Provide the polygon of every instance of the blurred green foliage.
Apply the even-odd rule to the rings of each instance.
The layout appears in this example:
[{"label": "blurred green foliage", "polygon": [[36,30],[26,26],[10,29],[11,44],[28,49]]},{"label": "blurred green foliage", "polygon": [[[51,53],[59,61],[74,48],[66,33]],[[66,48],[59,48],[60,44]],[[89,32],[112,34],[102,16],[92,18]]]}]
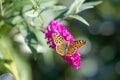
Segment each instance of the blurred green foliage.
[{"label": "blurred green foliage", "polygon": [[16,53],[11,45],[10,41],[11,40],[5,37],[6,36],[1,36],[0,41],[0,65],[1,63],[0,69],[1,67],[0,71],[5,72],[3,73],[10,71],[13,75],[14,73],[14,75],[16,79],[17,80],[31,80],[31,77],[26,77],[31,75],[30,72],[30,68],[28,64],[24,58],[20,57],[20,54],[19,57],[17,53],[16,55]]},{"label": "blurred green foliage", "polygon": [[[73,80],[120,80],[120,54],[120,48],[119,50],[120,44],[120,26],[119,28],[120,22],[120,0],[105,0],[101,1],[95,0],[43,0],[0,0],[0,74],[8,73],[12,73],[17,80]],[[56,52],[49,48],[46,43],[47,41],[44,36],[43,32],[43,28],[48,25],[51,19],[59,19],[63,24],[67,26],[67,27],[76,39],[85,39],[87,43],[86,46],[80,49],[81,54],[81,58],[83,63],[79,71],[74,68],[70,68],[62,58]],[[97,7],[93,7],[97,5]]]}]

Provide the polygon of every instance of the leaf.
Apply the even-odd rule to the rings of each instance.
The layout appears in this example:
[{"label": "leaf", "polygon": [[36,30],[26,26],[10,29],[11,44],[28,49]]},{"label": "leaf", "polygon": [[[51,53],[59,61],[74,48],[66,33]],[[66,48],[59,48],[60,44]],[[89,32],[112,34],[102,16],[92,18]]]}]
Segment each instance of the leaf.
[{"label": "leaf", "polygon": [[24,38],[27,36],[27,27],[25,25],[21,24],[19,26],[18,24],[18,29],[19,29],[21,34],[22,34]]},{"label": "leaf", "polygon": [[[19,27],[20,31],[24,38],[24,39],[27,44],[32,52],[32,53],[37,53],[36,48],[37,48],[38,41],[35,34],[34,34],[35,31],[33,31],[32,29],[36,29],[30,26],[30,27],[27,27],[23,25],[20,25],[20,27]],[[31,27],[31,28],[30,28]]]},{"label": "leaf", "polygon": [[36,53],[37,52],[36,49],[37,45],[35,44],[37,44],[37,40],[35,34],[30,30],[29,29],[29,28],[24,25],[19,25],[20,32],[24,38],[25,41],[28,45],[32,52],[32,53]]},{"label": "leaf", "polygon": [[80,5],[78,11],[76,13],[80,12],[87,9],[94,8],[94,6],[98,5],[99,4],[103,2],[101,1],[95,1],[93,2],[89,2],[85,3],[82,5]]},{"label": "leaf", "polygon": [[13,18],[12,23],[15,24],[22,22],[23,20],[21,16],[17,16]]},{"label": "leaf", "polygon": [[25,41],[29,47],[33,54],[34,52],[34,54],[37,53],[37,48],[38,44],[43,45],[47,44],[46,43],[45,37],[44,36],[42,32],[38,29],[33,26],[25,27],[27,26],[21,25],[20,24],[20,28],[19,28],[21,33],[23,36],[25,40]]},{"label": "leaf", "polygon": [[88,26],[89,26],[89,24],[85,19],[78,15],[69,15],[69,19],[70,18],[76,19],[80,21]]},{"label": "leaf", "polygon": [[96,1],[92,2],[89,2],[84,4],[84,6],[95,6],[103,2],[101,1]]},{"label": "leaf", "polygon": [[80,7],[85,0],[74,0],[73,4],[72,4],[66,14],[66,16],[70,14],[71,13],[73,13],[77,8],[79,4]]},{"label": "leaf", "polygon": [[15,4],[13,6],[16,8],[20,8],[29,4],[31,3],[27,0],[17,0],[12,2]]},{"label": "leaf", "polygon": [[9,4],[9,1],[5,1],[5,5],[6,5],[4,8],[5,15],[8,16],[13,15],[13,13],[18,11],[19,9],[19,13],[21,9],[26,5],[30,4],[29,0],[14,0],[16,1],[11,1]]},{"label": "leaf", "polygon": [[41,2],[40,7],[41,8],[43,8],[55,5],[57,2],[57,0],[41,0],[43,1],[39,1]]},{"label": "leaf", "polygon": [[41,2],[39,3],[52,3],[50,2],[54,3],[53,2],[56,3],[57,3],[57,0],[37,0]]},{"label": "leaf", "polygon": [[[36,41],[36,43],[41,45],[45,45],[46,41],[45,42],[45,37],[43,33],[43,32],[36,28],[35,29],[33,25],[32,27],[28,28],[31,30],[29,32],[33,35],[35,36],[31,37]],[[35,43],[35,42],[34,41],[34,43]]]},{"label": "leaf", "polygon": [[60,13],[59,11],[59,13],[54,19],[56,20],[61,18],[61,19],[65,17],[65,13],[67,12],[67,9],[65,10],[62,11],[62,9]]},{"label": "leaf", "polygon": [[27,12],[26,11],[25,15],[31,17],[37,17],[38,15],[38,14],[35,10],[31,10]]},{"label": "leaf", "polygon": [[67,9],[66,8],[65,6],[49,6],[51,7],[47,7],[46,9],[57,10]]},{"label": "leaf", "polygon": [[35,34],[33,34],[35,33],[29,30],[27,36],[25,38],[26,42],[30,49],[31,49],[32,53],[35,53],[33,54],[37,53],[36,47],[37,48],[38,41]]}]

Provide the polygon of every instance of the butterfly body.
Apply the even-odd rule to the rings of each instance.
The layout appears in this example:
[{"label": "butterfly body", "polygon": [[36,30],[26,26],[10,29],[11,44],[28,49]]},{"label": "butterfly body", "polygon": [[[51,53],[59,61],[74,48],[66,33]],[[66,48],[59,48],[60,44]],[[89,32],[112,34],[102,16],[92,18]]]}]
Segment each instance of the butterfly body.
[{"label": "butterfly body", "polygon": [[56,45],[56,49],[57,53],[59,53],[61,55],[65,55],[70,56],[74,54],[76,50],[80,48],[82,46],[86,44],[86,41],[82,40],[79,40],[71,42],[66,41],[63,37],[56,33],[53,33],[53,35],[54,41]]}]

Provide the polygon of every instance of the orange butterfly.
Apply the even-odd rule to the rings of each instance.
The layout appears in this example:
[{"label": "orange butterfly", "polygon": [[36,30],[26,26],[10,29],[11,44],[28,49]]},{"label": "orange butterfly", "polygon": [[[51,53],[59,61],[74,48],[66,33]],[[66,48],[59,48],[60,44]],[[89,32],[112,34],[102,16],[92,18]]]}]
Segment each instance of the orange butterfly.
[{"label": "orange butterfly", "polygon": [[65,55],[70,56],[74,54],[76,50],[77,49],[78,49],[82,46],[86,44],[86,41],[82,40],[78,40],[73,42],[67,42],[63,37],[56,33],[53,33],[53,35],[54,41],[56,45],[56,49],[57,53],[59,53],[61,55]]}]

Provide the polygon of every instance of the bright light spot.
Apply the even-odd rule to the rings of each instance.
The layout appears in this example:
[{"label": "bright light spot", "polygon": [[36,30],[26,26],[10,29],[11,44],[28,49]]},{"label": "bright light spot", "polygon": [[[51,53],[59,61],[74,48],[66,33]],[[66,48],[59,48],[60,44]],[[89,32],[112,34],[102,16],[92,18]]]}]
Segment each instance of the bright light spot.
[{"label": "bright light spot", "polygon": [[38,53],[42,53],[46,52],[46,48],[42,46],[38,45],[37,50]]},{"label": "bright light spot", "polygon": [[26,43],[22,35],[21,34],[17,34],[16,36],[15,34],[14,40],[17,42],[21,43],[20,46],[20,48],[21,52],[26,53],[31,53],[31,51],[27,44]]},{"label": "bright light spot", "polygon": [[100,25],[99,29],[100,27],[100,33],[105,36],[109,36],[113,34],[115,31],[115,24],[114,26],[113,22],[107,21],[105,22],[104,22]]},{"label": "bright light spot", "polygon": [[20,34],[16,34],[14,38],[15,41],[17,42],[24,43],[25,42],[23,36]]},{"label": "bright light spot", "polygon": [[100,54],[103,60],[107,61],[112,60],[115,56],[115,51],[113,47],[111,46],[106,46],[102,48]]},{"label": "bright light spot", "polygon": [[95,60],[91,59],[88,59],[84,61],[83,62],[80,72],[82,72],[80,73],[87,77],[91,77],[95,75],[97,73],[98,67],[97,62]]},{"label": "bright light spot", "polygon": [[26,43],[24,43],[20,45],[20,48],[21,52],[26,53],[32,53],[30,49]]}]

